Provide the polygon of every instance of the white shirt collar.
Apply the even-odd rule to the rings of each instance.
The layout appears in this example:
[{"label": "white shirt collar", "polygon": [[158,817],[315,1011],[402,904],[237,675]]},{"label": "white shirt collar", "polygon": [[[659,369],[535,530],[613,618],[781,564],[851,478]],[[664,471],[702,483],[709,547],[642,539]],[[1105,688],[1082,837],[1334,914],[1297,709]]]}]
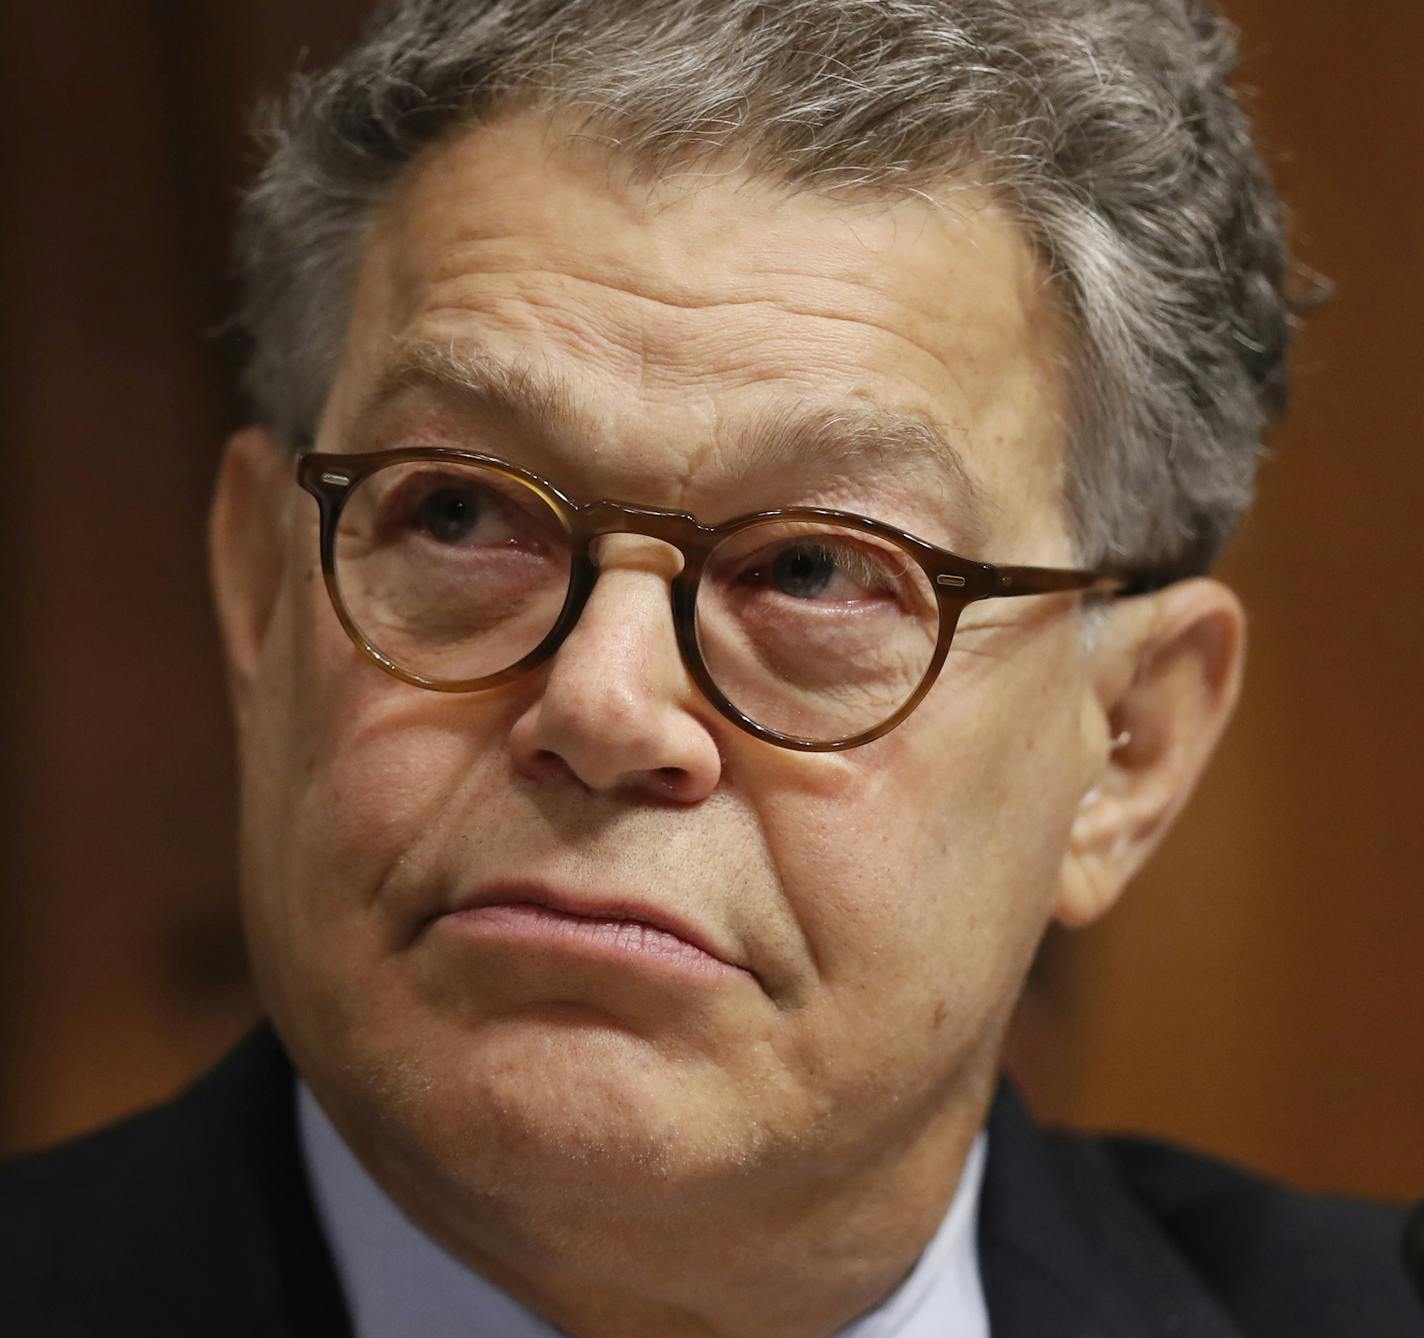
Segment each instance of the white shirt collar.
[{"label": "white shirt collar", "polygon": [[[297,1085],[299,1139],[319,1218],[334,1259],[357,1338],[387,1338],[400,1334],[420,1334],[424,1338],[558,1338],[558,1331],[441,1248],[410,1223],[354,1156],[304,1084]],[[837,1338],[988,1338],[989,1328],[977,1257],[977,1218],[986,1154],[986,1136],[981,1132],[973,1145],[953,1201],[943,1221],[908,1277],[881,1305],[841,1330]]]}]

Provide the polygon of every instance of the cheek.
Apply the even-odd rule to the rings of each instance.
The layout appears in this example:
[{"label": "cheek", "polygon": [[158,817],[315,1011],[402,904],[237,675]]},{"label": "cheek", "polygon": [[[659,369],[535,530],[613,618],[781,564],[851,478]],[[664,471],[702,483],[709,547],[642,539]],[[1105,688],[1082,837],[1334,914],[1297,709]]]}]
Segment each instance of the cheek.
[{"label": "cheek", "polygon": [[365,659],[348,640],[329,608],[321,582],[304,577],[290,585],[277,609],[243,742],[243,803],[244,903],[259,985],[287,996],[302,988],[298,972],[340,975],[370,967],[410,930],[396,909],[409,906],[387,893],[392,884],[417,882],[429,861],[425,848],[446,806],[460,801],[498,757],[483,731],[496,729],[500,709],[453,699],[402,684]]},{"label": "cheek", "polygon": [[1077,796],[1072,785],[1075,712],[1062,684],[1039,683],[996,660],[981,684],[965,678],[958,693],[931,700],[904,728],[844,759],[830,784],[780,797],[764,809],[768,840],[784,889],[811,948],[825,999],[850,1028],[872,1029],[894,1013],[907,1029],[941,1046],[956,1035],[968,1044],[1011,1001],[1049,915]]}]

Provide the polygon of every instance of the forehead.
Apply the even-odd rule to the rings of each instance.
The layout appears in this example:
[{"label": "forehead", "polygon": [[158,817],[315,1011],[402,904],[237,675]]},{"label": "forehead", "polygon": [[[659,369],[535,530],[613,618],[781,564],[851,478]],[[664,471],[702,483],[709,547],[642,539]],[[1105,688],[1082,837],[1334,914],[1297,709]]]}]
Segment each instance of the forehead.
[{"label": "forehead", "polygon": [[[545,119],[528,114],[462,133],[417,161],[380,212],[366,248],[332,416],[349,429],[391,400],[431,414],[458,403],[491,408],[490,387],[522,387],[577,447],[576,467],[603,470],[607,488],[676,481],[685,496],[756,474],[828,466],[872,473],[878,485],[942,483],[1018,513],[1058,508],[1062,334],[1038,259],[1003,209],[972,187],[944,191],[940,199],[831,200],[789,190],[725,164],[650,183],[602,146],[575,138]],[[816,460],[815,441],[840,443],[833,460]]]}]

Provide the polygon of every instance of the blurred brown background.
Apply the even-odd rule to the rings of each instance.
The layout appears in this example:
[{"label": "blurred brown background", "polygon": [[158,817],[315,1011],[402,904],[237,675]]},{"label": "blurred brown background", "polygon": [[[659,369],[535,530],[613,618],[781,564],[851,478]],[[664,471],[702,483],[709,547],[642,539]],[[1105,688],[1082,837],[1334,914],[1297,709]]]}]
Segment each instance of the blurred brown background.
[{"label": "blurred brown background", "polygon": [[[0,2],[0,192],[0,407],[5,788],[0,817],[0,1151],[39,1147],[170,1092],[233,1041],[253,1019],[234,907],[232,755],[204,571],[203,515],[221,441],[237,420],[234,341],[218,332],[229,303],[226,240],[237,188],[251,170],[247,110],[300,59],[319,65],[356,27],[363,0],[89,0],[83,5]],[[1257,510],[1224,564],[1255,617],[1252,660],[1241,714],[1202,792],[1154,867],[1102,928],[1051,942],[1015,1041],[1014,1066],[1039,1111],[1064,1120],[1165,1132],[1310,1185],[1394,1196],[1424,1193],[1424,783],[1424,600],[1424,390],[1424,138],[1414,54],[1424,48],[1424,6],[1416,0],[1309,6],[1290,0],[1228,0],[1244,33],[1245,75],[1295,218],[1301,256],[1336,281],[1339,295],[1302,338],[1294,418],[1274,442]]]}]

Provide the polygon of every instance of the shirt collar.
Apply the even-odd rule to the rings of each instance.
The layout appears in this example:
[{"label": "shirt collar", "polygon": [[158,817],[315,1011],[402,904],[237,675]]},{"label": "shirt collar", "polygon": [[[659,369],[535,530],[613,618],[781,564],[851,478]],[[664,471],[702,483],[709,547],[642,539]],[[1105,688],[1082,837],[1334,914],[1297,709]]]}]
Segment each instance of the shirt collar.
[{"label": "shirt collar", "polygon": [[[558,1331],[449,1253],[411,1224],[355,1157],[304,1083],[297,1083],[298,1136],[317,1211],[343,1287],[356,1338],[382,1338],[393,1333],[418,1333],[427,1338],[558,1338]],[[962,1338],[988,1338],[988,1319],[975,1243],[987,1137],[981,1132],[974,1142],[949,1210],[909,1275],[882,1304],[842,1329],[836,1338],[932,1338],[950,1332]]]}]

